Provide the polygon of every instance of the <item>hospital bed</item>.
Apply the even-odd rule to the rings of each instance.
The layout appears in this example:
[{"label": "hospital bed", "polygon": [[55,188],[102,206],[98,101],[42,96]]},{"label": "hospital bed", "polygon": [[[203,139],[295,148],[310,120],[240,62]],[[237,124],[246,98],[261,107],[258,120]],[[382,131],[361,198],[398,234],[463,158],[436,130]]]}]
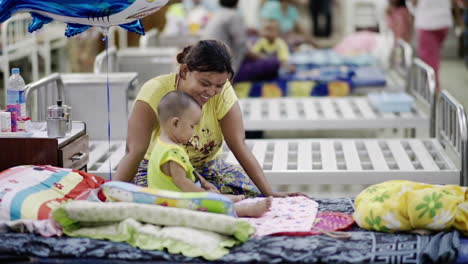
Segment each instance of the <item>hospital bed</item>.
[{"label": "hospital bed", "polygon": [[[373,184],[389,180],[400,179],[439,184],[468,184],[468,138],[466,114],[462,106],[447,92],[443,91],[438,102],[438,108],[437,137],[412,139],[405,138],[395,139],[284,139],[246,140],[247,144],[253,153],[271,184],[278,185],[283,189],[292,190],[301,190],[312,194],[318,190],[314,187],[325,184],[336,186],[355,185],[353,192],[361,190],[366,185]],[[111,141],[111,149],[109,153],[107,141],[91,141],[90,146],[90,160],[88,164],[89,172],[105,178],[109,178],[109,166],[114,172],[125,153],[125,141]],[[237,163],[236,157],[225,147],[223,158],[229,162]]]},{"label": "hospital bed", "polygon": [[[435,119],[434,104],[435,76],[432,68],[419,59],[415,59],[410,71],[407,87],[407,93],[413,96],[416,102],[411,112],[382,112],[377,108],[373,106],[371,100],[367,97],[358,97],[354,96],[317,98],[317,97],[296,98],[292,97],[272,98],[244,98],[239,100],[243,116],[244,126],[247,131],[256,130],[315,130],[332,129],[336,130],[365,129],[394,128],[413,129],[409,132],[414,136],[416,128],[428,131],[430,126],[430,120]],[[431,136],[436,135],[432,132]]]},{"label": "hospital bed", "polygon": [[[31,75],[23,69],[21,73],[23,77],[30,75],[33,81],[39,79],[38,46],[36,40],[36,35],[28,32],[28,26],[31,21],[31,16],[28,14],[16,14],[2,24],[1,25],[1,51],[0,58],[1,70],[3,73],[3,87],[5,88],[7,85],[8,78],[10,77],[10,64],[12,61],[16,61],[20,59],[27,58],[31,61]],[[5,90],[5,97],[6,95],[6,89]]]},{"label": "hospital bed", "polygon": [[27,110],[33,121],[45,121],[47,117],[47,106],[54,105],[59,98],[66,104],[72,107],[72,119],[85,122],[88,128],[86,128],[91,140],[108,140],[108,131],[107,122],[108,118],[107,103],[107,77],[109,77],[110,101],[110,111],[111,139],[122,139],[126,138],[127,130],[128,104],[128,92],[135,90],[138,84],[137,73],[128,72],[122,73],[98,74],[86,73],[52,74],[36,82],[27,85],[25,94],[27,103]]},{"label": "hospital bed", "polygon": [[[468,173],[467,169],[468,157],[468,138],[466,114],[462,106],[449,93],[443,91],[438,104],[438,125],[437,138],[413,139],[295,139],[279,140],[271,139],[246,141],[265,172],[270,182],[274,184],[296,184],[300,185],[321,184],[373,184],[389,180],[400,179],[439,184],[468,184]],[[226,151],[225,158],[228,162],[237,163],[233,154]]]},{"label": "hospital bed", "polygon": [[[463,262],[468,256],[466,249],[468,243],[467,239],[460,238],[459,233],[452,231],[443,232],[430,235],[420,235],[404,233],[390,233],[366,231],[354,225],[348,230],[352,237],[347,240],[332,238],[324,235],[312,236],[269,236],[249,239],[245,244],[236,246],[230,250],[230,253],[215,261],[207,261],[203,259],[183,256],[179,254],[171,254],[165,250],[144,250],[133,247],[126,243],[75,237],[41,237],[37,235],[24,233],[0,233],[0,239],[4,242],[0,254],[0,258],[9,263],[53,263],[81,264],[85,263],[102,264],[131,264],[166,263],[225,263],[234,264],[257,263],[341,263],[345,264],[358,263],[389,263],[409,264],[432,263],[453,263],[457,260]],[[353,200],[348,198],[338,199],[318,199],[319,211],[330,211],[353,214]]]}]

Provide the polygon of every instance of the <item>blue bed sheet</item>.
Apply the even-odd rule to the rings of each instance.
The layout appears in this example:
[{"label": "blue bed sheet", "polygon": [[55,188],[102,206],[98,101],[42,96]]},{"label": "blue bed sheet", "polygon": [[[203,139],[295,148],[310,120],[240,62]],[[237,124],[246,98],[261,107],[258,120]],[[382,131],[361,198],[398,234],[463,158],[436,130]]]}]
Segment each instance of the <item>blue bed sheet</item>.
[{"label": "blue bed sheet", "polygon": [[460,246],[458,252],[457,264],[461,264],[464,263],[464,264],[468,263],[468,238],[460,238]]}]

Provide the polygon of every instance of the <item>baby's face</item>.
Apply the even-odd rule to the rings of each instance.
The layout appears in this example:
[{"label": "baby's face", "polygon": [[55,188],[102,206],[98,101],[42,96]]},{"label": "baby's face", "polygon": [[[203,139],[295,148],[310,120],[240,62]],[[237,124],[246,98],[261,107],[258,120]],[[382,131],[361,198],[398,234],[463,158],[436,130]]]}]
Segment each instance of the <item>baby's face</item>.
[{"label": "baby's face", "polygon": [[199,122],[202,116],[202,111],[200,106],[193,102],[189,108],[185,110],[181,117],[179,119],[179,123],[177,127],[175,132],[177,136],[178,141],[180,141],[176,143],[183,144],[187,144],[192,137],[194,133],[194,128]]},{"label": "baby's face", "polygon": [[266,21],[263,28],[263,34],[262,32],[263,37],[270,41],[274,41],[278,36],[279,38],[279,29],[278,25],[276,21]]}]

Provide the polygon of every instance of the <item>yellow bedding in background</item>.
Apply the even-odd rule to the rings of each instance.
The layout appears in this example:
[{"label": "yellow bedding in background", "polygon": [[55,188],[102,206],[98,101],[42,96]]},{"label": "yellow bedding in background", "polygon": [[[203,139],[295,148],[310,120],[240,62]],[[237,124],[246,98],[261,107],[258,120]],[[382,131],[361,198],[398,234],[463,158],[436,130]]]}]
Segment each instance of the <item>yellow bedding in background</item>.
[{"label": "yellow bedding in background", "polygon": [[398,231],[409,231],[414,229],[443,230],[455,228],[468,235],[468,196],[467,187],[463,187],[455,185],[433,185],[408,181],[398,180],[394,180],[371,186],[362,191],[356,198],[355,203],[355,211],[353,216],[357,224],[365,229],[387,232]]}]

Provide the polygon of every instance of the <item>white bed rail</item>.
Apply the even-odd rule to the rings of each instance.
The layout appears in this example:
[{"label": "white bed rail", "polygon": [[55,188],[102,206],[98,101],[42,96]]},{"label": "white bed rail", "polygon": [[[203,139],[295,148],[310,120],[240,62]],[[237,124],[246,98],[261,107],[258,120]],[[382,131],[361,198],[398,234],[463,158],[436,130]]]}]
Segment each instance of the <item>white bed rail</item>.
[{"label": "white bed rail", "polygon": [[[107,51],[105,50],[97,55],[94,62],[93,72],[98,74],[101,73],[106,73],[107,71],[108,66],[109,68],[109,72],[119,72],[118,65],[117,50],[116,46],[110,46]],[[109,65],[107,65],[107,56],[109,57],[108,59]]]},{"label": "white bed rail", "polygon": [[430,137],[435,137],[436,130],[436,126],[435,122],[436,116],[435,88],[436,88],[435,73],[432,67],[431,67],[424,62],[418,58],[414,58],[410,72],[407,83],[407,92],[416,98],[417,104],[421,104],[425,109],[429,109],[430,121],[430,132],[429,130]]},{"label": "white bed rail", "polygon": [[[6,97],[6,88],[8,79],[10,75],[10,62],[19,59],[29,57],[32,65],[32,71],[31,75],[34,82],[39,78],[38,53],[38,48],[36,40],[36,35],[28,32],[28,27],[31,21],[31,18],[29,14],[21,13],[13,16],[2,24],[1,25],[1,48],[2,52],[0,56],[1,69],[3,73],[4,82],[3,86],[5,91],[5,99]],[[26,74],[23,70],[22,72],[23,76]]]},{"label": "white bed rail", "polygon": [[139,47],[141,48],[156,47],[157,41],[157,39],[160,34],[158,30],[156,29],[150,29],[144,36],[140,36],[139,41]]},{"label": "white bed rail", "polygon": [[448,93],[443,90],[440,96],[438,106],[438,131],[437,136],[443,147],[452,155],[454,155],[457,162],[461,169],[460,178],[460,183],[466,187],[468,184],[468,125],[466,113],[462,105]]},{"label": "white bed rail", "polygon": [[32,121],[45,121],[47,118],[47,110],[48,106],[56,104],[57,100],[62,100],[66,105],[64,89],[64,85],[62,80],[60,74],[54,73],[33,83],[26,85],[26,89],[25,93],[27,113],[29,117],[30,115]]},{"label": "white bed rail", "polygon": [[409,71],[411,68],[413,60],[413,50],[410,44],[405,41],[401,39],[397,39],[395,42],[391,52],[390,61],[390,68],[396,72],[401,76],[405,77],[408,76]]}]

